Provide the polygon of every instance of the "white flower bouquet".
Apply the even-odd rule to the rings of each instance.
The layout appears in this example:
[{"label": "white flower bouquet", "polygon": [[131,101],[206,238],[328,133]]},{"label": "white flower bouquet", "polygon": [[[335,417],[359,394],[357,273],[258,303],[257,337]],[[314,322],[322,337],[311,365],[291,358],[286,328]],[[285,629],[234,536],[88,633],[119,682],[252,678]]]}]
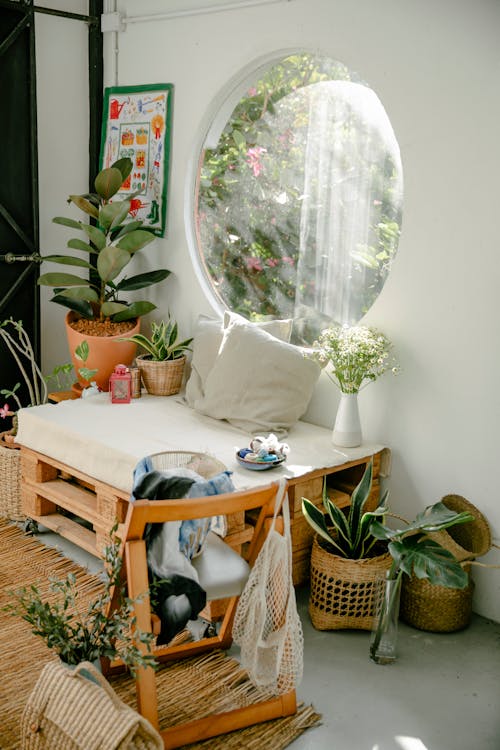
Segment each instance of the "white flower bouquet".
[{"label": "white flower bouquet", "polygon": [[327,370],[327,374],[338,386],[343,393],[352,394],[358,393],[362,386],[374,381],[386,372],[391,370],[394,375],[400,371],[392,352],[392,345],[385,335],[373,327],[359,326],[332,326],[322,331],[318,339],[314,344],[316,351],[316,358],[321,365],[331,364],[331,370]]}]

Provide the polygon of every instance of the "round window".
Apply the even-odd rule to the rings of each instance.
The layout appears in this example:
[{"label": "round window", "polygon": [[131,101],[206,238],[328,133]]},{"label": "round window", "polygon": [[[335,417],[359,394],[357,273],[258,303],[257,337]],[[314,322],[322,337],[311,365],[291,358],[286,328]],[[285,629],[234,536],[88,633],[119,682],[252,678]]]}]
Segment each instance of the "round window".
[{"label": "round window", "polygon": [[196,179],[195,232],[199,260],[209,288],[219,304],[255,321],[267,318],[293,318],[293,342],[311,344],[322,328],[333,323],[353,325],[358,322],[374,302],[383,287],[398,247],[402,208],[402,168],[397,141],[384,108],[374,91],[341,63],[312,53],[291,54],[258,69],[229,95],[214,120],[204,142]]}]

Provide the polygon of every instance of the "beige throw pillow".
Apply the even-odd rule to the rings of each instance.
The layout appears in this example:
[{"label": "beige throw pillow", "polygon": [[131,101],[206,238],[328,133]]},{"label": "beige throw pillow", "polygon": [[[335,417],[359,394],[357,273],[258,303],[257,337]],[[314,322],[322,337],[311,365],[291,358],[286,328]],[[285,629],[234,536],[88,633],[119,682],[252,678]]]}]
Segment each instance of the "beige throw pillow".
[{"label": "beige throw pillow", "polygon": [[292,320],[276,320],[259,323],[251,323],[238,314],[226,311],[223,321],[204,315],[199,316],[196,327],[192,347],[191,372],[186,384],[185,397],[189,406],[194,407],[195,402],[204,396],[205,381],[215,362],[223,340],[224,330],[230,325],[232,321],[237,320],[247,325],[261,327],[283,341],[289,341],[292,325]]},{"label": "beige throw pillow", "polygon": [[234,319],[225,331],[221,347],[215,362],[206,379],[204,396],[197,399],[194,404],[195,410],[217,419],[225,419],[235,426],[250,433],[269,432],[282,436],[297,422],[306,410],[321,369],[316,362],[304,356],[301,349],[278,339],[259,327]]}]

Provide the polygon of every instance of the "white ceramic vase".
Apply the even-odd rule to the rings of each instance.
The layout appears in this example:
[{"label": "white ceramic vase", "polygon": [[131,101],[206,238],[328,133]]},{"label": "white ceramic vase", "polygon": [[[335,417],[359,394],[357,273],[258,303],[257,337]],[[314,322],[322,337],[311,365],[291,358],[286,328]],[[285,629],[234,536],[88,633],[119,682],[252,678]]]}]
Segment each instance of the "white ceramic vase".
[{"label": "white ceramic vase", "polygon": [[340,447],[356,447],[362,444],[362,435],[358,405],[358,393],[351,394],[341,393],[341,397],[337,413],[332,436],[332,443]]}]

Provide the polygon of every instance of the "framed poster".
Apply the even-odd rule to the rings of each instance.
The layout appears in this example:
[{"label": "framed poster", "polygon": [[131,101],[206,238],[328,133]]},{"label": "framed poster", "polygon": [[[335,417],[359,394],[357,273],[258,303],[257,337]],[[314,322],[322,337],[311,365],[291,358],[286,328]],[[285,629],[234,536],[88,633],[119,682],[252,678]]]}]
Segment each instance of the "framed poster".
[{"label": "framed poster", "polygon": [[132,172],[115,196],[117,200],[123,200],[135,193],[131,200],[131,215],[144,222],[144,227],[152,229],[157,236],[164,236],[166,228],[168,181],[172,112],[173,84],[153,84],[124,87],[105,88],[104,99],[100,162],[101,169],[107,168],[120,158],[129,157],[133,164]]}]

